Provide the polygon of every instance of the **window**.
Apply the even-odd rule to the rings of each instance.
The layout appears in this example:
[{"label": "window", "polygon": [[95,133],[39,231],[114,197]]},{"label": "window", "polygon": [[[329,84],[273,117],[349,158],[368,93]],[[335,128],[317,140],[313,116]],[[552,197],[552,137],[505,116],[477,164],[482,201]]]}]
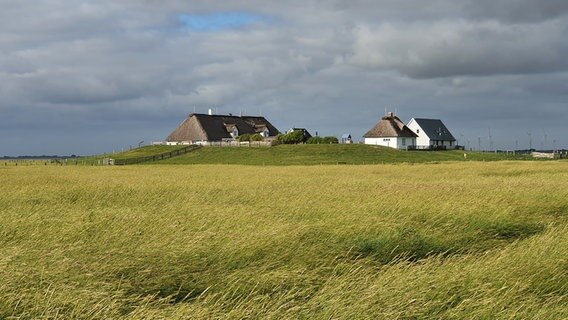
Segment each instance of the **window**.
[{"label": "window", "polygon": [[406,146],[406,138],[402,138],[402,146]]},{"label": "window", "polygon": [[382,140],[385,142],[389,142],[390,140],[391,139],[386,139],[386,138]]},{"label": "window", "polygon": [[420,133],[419,129],[417,129],[416,132],[419,133]]}]

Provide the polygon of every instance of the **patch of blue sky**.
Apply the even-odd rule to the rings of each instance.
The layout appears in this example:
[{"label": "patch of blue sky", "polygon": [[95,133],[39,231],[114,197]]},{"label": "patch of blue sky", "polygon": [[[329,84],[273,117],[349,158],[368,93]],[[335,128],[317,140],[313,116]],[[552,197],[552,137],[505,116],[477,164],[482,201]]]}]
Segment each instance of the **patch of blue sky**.
[{"label": "patch of blue sky", "polygon": [[256,23],[265,23],[269,21],[268,17],[245,12],[215,12],[217,13],[197,14],[192,14],[184,13],[177,16],[179,22],[184,30],[196,32],[210,32],[241,28]]}]

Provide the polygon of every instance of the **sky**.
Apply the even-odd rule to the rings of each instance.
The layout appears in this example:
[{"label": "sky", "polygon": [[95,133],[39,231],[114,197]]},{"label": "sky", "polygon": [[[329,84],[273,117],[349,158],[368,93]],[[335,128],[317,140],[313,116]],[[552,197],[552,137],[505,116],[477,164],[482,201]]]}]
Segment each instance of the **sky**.
[{"label": "sky", "polygon": [[387,111],[393,111],[406,123],[413,117],[442,119],[461,145],[472,148],[543,148],[568,148],[568,0],[327,0],[251,1],[117,0],[0,0],[0,155],[88,155],[127,149],[142,142],[163,141],[191,112],[206,113],[210,108],[221,114],[265,115],[281,132],[292,127],[305,127],[313,133],[339,136],[348,132],[358,141]]}]

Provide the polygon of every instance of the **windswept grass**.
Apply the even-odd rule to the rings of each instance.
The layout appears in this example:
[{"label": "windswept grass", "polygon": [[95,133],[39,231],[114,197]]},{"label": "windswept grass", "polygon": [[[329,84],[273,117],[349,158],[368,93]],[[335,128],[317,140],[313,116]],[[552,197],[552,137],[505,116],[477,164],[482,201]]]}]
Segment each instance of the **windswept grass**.
[{"label": "windswept grass", "polygon": [[568,317],[568,162],[513,162],[505,161],[428,164],[266,167],[203,165],[187,166],[73,167],[6,167],[0,173],[0,318],[42,319],[271,318],[330,319],[490,319],[563,319]]}]

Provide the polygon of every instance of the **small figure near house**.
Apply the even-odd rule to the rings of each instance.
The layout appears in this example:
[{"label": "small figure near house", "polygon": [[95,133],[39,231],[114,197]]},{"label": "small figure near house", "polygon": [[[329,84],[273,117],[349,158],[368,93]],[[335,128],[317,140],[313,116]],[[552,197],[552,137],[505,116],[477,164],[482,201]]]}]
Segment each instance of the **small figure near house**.
[{"label": "small figure near house", "polygon": [[466,158],[467,160],[467,153],[465,153],[463,155],[465,160]]}]

